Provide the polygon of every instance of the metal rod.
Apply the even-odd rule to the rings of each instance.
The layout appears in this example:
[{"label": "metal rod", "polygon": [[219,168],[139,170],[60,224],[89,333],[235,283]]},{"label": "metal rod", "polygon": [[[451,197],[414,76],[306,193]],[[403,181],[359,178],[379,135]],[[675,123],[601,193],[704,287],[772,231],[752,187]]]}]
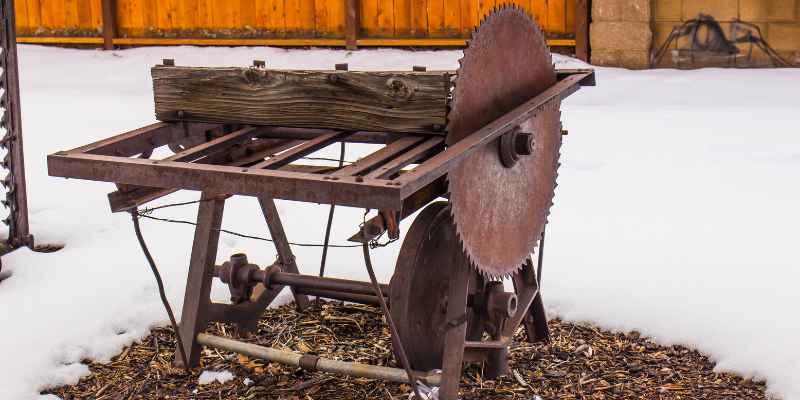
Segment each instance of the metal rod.
[{"label": "metal rod", "polygon": [[372,295],[356,294],[325,290],[305,288],[296,288],[294,293],[311,296],[315,296],[318,298],[325,298],[330,299],[350,302],[374,306],[379,306],[379,302],[376,296]]},{"label": "metal rod", "polygon": [[[225,350],[252,357],[280,363],[295,367],[300,367],[300,360],[303,354],[261,346],[207,334],[199,333],[196,339],[199,344]],[[334,373],[401,383],[408,383],[408,378],[406,373],[403,369],[348,362],[319,358],[316,364],[316,370],[324,372]],[[439,386],[442,376],[438,373],[414,372],[416,378],[428,385]]]},{"label": "metal rod", "polygon": [[[416,399],[422,399],[419,386],[413,370],[412,369],[397,329],[389,310],[388,306],[374,272],[370,257],[368,244],[365,240],[362,244],[365,266],[369,275],[375,294],[378,299],[385,318],[389,326],[392,337],[397,347],[400,364],[403,366],[408,382],[412,384],[413,392]],[[366,237],[366,232],[363,233]]]},{"label": "metal rod", "polygon": [[[333,218],[335,210],[335,205],[333,202],[330,206],[324,239],[324,243],[321,258],[319,272],[319,277],[324,277],[328,250]],[[346,143],[341,141],[340,148],[340,154],[338,166],[342,168],[344,163],[346,147]]]},{"label": "metal rod", "polygon": [[543,258],[545,239],[545,227],[543,229],[540,240],[539,248],[539,252],[537,262],[537,276],[536,274],[537,282],[537,292],[541,285],[541,277],[543,265]]},{"label": "metal rod", "polygon": [[[275,272],[269,278],[270,284],[275,284],[288,286],[299,289],[312,289],[342,292],[352,294],[357,294],[374,295],[374,291],[372,287],[369,283],[365,282],[333,278],[322,278],[315,276],[298,274],[286,272]],[[266,271],[256,271],[253,275],[254,280],[261,282]],[[385,283],[380,285],[383,296],[388,296],[389,288]]]},{"label": "metal rod", "polygon": [[141,232],[137,214],[135,209],[131,213],[132,220],[135,234],[142,250],[147,260],[156,281],[159,294],[163,305],[168,315],[172,327],[175,333],[179,352],[184,369],[189,370],[190,366],[186,353],[180,331],[171,307],[166,296],[163,282],[160,274]]}]

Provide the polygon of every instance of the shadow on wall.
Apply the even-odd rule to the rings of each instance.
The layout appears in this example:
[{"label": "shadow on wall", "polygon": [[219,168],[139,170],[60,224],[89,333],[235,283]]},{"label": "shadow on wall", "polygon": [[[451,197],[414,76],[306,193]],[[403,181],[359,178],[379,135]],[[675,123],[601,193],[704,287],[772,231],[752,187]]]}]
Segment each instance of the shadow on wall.
[{"label": "shadow on wall", "polygon": [[[666,66],[682,68],[694,68],[702,66],[733,67],[788,67],[792,64],[779,55],[766,41],[757,25],[741,21],[732,21],[729,25],[729,32],[727,37],[722,27],[712,16],[701,14],[696,18],[674,27],[667,38],[651,56],[651,65],[655,67],[660,66]],[[758,51],[762,54],[753,54]]]}]

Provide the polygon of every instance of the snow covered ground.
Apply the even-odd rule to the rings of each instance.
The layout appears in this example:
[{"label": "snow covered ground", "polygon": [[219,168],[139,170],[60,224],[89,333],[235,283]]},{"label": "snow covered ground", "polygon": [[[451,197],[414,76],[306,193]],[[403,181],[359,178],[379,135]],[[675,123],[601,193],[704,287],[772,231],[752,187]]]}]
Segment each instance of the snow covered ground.
[{"label": "snow covered ground", "polygon": [[[713,356],[720,369],[768,379],[769,389],[787,399],[800,398],[800,323],[796,309],[800,302],[797,240],[800,223],[800,137],[798,133],[800,69],[764,70],[633,71],[598,68],[598,87],[583,89],[564,104],[565,146],[559,186],[547,238],[543,296],[553,315],[616,329],[636,329],[662,342],[687,344]],[[4,268],[14,274],[0,285],[0,399],[32,399],[45,387],[75,382],[88,371],[83,358],[107,360],[156,325],[167,323],[153,281],[135,240],[128,214],[110,214],[105,198],[112,184],[49,178],[44,156],[153,122],[149,66],[171,57],[180,65],[249,65],[253,59],[265,59],[270,67],[327,69],[339,62],[348,62],[352,69],[408,69],[414,64],[436,69],[455,69],[460,51],[412,52],[393,50],[332,51],[328,50],[289,51],[266,48],[145,48],[111,52],[20,46],[23,119],[32,228],[39,243],[63,242],[67,248],[49,255],[22,249],[3,257]],[[180,310],[192,233],[189,226],[143,221],[143,230],[164,276],[173,308]],[[327,206],[278,202],[290,240],[321,242]],[[229,200],[223,224],[226,228],[257,235],[267,234],[254,199],[240,198]],[[275,251],[265,243],[222,235],[220,261],[237,251],[246,251],[253,262],[267,264],[274,260]],[[328,271],[337,276],[366,279],[358,249],[331,249]],[[338,208],[332,241],[343,242],[361,219],[361,210]],[[388,280],[399,245],[377,250],[374,259],[383,280]],[[296,248],[301,270],[312,273],[319,267],[319,249]],[[165,210],[163,215],[192,220],[197,207]],[[162,202],[195,199],[196,193],[176,193]],[[350,146],[347,159],[354,159],[368,150]],[[216,285],[214,298],[225,299],[226,289]],[[560,58],[559,64],[577,64]]]}]

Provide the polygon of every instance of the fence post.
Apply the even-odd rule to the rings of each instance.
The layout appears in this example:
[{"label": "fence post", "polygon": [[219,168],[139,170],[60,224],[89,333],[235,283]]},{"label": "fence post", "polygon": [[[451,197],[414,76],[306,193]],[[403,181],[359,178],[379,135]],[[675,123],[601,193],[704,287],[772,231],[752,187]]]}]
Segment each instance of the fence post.
[{"label": "fence post", "polygon": [[589,33],[590,11],[590,0],[576,0],[575,31],[575,51],[576,57],[586,62],[589,62]]},{"label": "fence post", "polygon": [[116,15],[116,0],[102,0],[102,14],[103,36],[103,50],[113,50],[113,39],[117,36]]},{"label": "fence post", "polygon": [[346,15],[345,16],[345,36],[346,48],[350,50],[356,49],[357,45],[358,16],[359,0],[344,0],[346,4],[345,11]]}]

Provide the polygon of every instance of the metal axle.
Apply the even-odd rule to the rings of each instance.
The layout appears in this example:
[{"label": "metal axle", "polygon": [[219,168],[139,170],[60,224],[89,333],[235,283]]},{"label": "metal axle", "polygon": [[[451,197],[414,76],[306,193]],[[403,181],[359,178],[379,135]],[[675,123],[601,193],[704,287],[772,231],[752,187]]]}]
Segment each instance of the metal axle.
[{"label": "metal axle", "polygon": [[[409,383],[406,373],[403,369],[327,359],[311,355],[306,355],[242,342],[217,336],[200,333],[195,337],[199,344],[245,355],[304,369],[382,380],[401,383]],[[441,374],[430,372],[414,372],[415,378],[430,386],[438,386],[441,381]]]}]

